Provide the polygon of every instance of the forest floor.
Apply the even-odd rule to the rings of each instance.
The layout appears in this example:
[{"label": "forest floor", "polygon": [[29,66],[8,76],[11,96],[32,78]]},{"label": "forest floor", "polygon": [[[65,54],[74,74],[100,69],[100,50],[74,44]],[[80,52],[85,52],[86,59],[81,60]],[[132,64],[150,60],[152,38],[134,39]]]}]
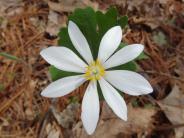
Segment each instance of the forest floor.
[{"label": "forest floor", "polygon": [[[95,138],[143,138],[147,137],[162,138],[184,138],[184,0],[90,0],[69,0],[65,1],[61,0],[0,0],[0,52],[14,56],[0,54],[0,138]],[[83,92],[86,86],[82,86],[71,94],[60,98],[54,101],[40,96],[41,90],[51,82],[51,78],[48,71],[49,65],[43,60],[39,54],[42,49],[52,45],[57,45],[57,34],[60,28],[66,25],[68,15],[76,8],[83,8],[89,6],[97,10],[105,11],[111,5],[116,6],[120,15],[128,15],[128,19],[129,24],[123,33],[123,41],[129,44],[134,43],[140,43],[145,45],[145,53],[150,57],[137,63],[139,66],[139,72],[146,77],[154,88],[153,94],[145,96],[136,97],[125,95],[126,102],[128,106],[128,122],[122,121],[115,116],[105,103],[101,103],[102,110],[98,126],[94,135],[88,137],[83,128],[80,119],[80,108]]]}]

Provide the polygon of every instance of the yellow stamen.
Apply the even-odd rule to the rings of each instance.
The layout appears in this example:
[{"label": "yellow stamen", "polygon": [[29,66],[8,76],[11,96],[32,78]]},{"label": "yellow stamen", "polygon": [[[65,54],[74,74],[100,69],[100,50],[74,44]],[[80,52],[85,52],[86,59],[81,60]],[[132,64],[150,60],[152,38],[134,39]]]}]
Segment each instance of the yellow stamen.
[{"label": "yellow stamen", "polygon": [[88,66],[84,75],[87,80],[93,80],[93,81],[101,79],[101,76],[102,78],[105,74],[105,71],[103,66],[102,65],[99,60],[95,60],[97,61],[94,61]]}]

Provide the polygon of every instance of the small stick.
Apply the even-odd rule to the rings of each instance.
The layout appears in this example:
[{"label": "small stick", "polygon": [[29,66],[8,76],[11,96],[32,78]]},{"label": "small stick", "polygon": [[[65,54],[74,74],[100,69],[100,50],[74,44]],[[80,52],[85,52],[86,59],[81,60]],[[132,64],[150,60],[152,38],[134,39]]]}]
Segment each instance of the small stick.
[{"label": "small stick", "polygon": [[51,102],[51,104],[48,110],[45,114],[42,120],[40,128],[40,131],[38,131],[39,133],[38,138],[44,138],[45,126],[46,128],[47,121],[49,118],[51,114],[52,116],[52,110],[54,109],[51,109],[55,107],[54,106],[57,101],[57,99],[52,99]]}]

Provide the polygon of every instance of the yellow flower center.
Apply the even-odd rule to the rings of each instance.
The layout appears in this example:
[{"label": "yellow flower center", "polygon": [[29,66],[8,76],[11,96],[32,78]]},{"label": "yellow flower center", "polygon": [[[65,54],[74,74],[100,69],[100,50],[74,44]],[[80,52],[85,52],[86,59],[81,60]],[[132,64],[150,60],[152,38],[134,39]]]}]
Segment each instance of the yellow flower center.
[{"label": "yellow flower center", "polygon": [[86,71],[84,75],[87,80],[94,80],[92,81],[97,80],[98,80],[102,77],[104,76],[105,72],[104,68],[100,62],[101,61],[98,60],[94,61],[88,66]]}]

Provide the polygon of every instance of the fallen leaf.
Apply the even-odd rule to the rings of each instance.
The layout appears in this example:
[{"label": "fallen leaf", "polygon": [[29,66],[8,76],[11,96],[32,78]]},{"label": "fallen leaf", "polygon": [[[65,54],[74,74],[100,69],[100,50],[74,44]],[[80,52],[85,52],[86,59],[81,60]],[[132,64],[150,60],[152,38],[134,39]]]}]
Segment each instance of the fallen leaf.
[{"label": "fallen leaf", "polygon": [[153,120],[152,115],[153,117],[156,113],[157,112],[156,109],[152,108],[153,109],[137,108],[133,108],[131,104],[128,104],[128,121],[124,121],[118,118],[117,117],[105,103],[103,104],[101,118],[95,132],[92,136],[87,135],[82,126],[82,123],[80,122],[77,124],[73,130],[74,134],[76,137],[77,138],[116,138],[119,136],[126,135],[130,135],[136,133],[147,133],[151,130],[153,122]]},{"label": "fallen leaf", "polygon": [[153,30],[157,28],[158,28],[159,25],[158,20],[156,23],[155,19],[151,18],[147,18],[134,16],[132,19],[132,22],[136,24],[143,24],[149,27]]},{"label": "fallen leaf", "polygon": [[50,1],[48,1],[49,8],[54,11],[61,12],[61,13],[66,12],[71,12],[78,8],[83,8],[87,6],[89,6],[93,8],[94,9],[98,9],[98,4],[94,2],[92,2],[89,0],[68,0],[66,1],[59,1],[59,3],[54,2]]},{"label": "fallen leaf", "polygon": [[47,124],[46,128],[47,138],[60,138],[60,136],[61,132],[60,132],[59,128],[55,127],[55,125],[50,123],[48,124]]},{"label": "fallen leaf", "polygon": [[[175,85],[172,90],[170,94],[163,100],[158,102],[158,103],[168,118],[172,123],[173,125],[182,124],[184,123],[184,92],[183,92],[180,90],[178,85]],[[179,127],[181,128],[175,128],[176,138],[183,138],[184,136],[184,127]]]},{"label": "fallen leaf", "polygon": [[170,1],[168,0],[159,0],[159,3],[162,4],[166,4]]},{"label": "fallen leaf", "polygon": [[0,16],[4,17],[5,16],[12,16],[18,13],[22,12],[23,9],[22,8],[23,5],[22,0],[15,0],[17,1],[13,0],[9,0],[3,1],[5,0],[0,0]]},{"label": "fallen leaf", "polygon": [[68,128],[72,125],[70,124],[74,124],[76,122],[76,118],[75,118],[77,113],[80,106],[80,104],[78,103],[72,103],[68,105],[66,109],[65,108],[62,112],[58,112],[55,108],[52,109],[54,110],[52,110],[55,117],[57,121],[61,126],[65,128]]},{"label": "fallen leaf", "polygon": [[55,12],[51,10],[50,9],[48,17],[48,21],[46,29],[46,32],[50,34],[52,36],[56,36],[58,33],[61,27],[65,26],[67,24],[65,24],[67,19],[66,16],[62,15],[62,16],[56,12]]}]

